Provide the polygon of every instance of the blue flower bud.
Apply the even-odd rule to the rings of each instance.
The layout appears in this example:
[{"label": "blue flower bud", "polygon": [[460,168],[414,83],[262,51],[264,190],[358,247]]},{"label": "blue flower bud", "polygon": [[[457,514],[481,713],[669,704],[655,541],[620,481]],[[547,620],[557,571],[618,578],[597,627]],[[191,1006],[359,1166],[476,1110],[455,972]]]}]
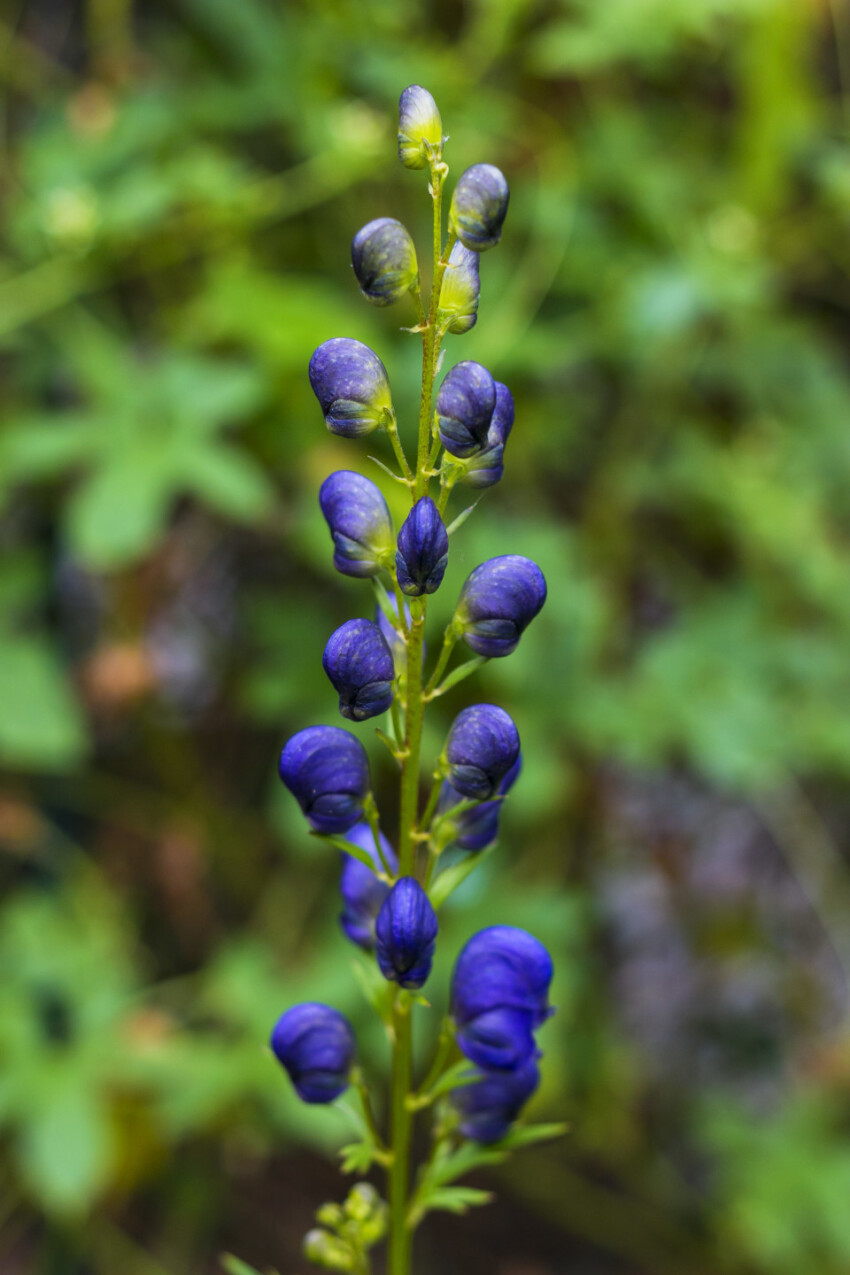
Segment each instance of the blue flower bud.
[{"label": "blue flower bud", "polygon": [[521,555],[506,555],[487,560],[474,569],[463,585],[455,617],[462,628],[462,635],[467,644],[476,654],[493,658],[507,656],[515,649],[524,630],[542,608],[548,594],[545,579],[537,564]]},{"label": "blue flower bud", "polygon": [[435,593],[442,581],[447,565],[449,542],[445,526],[435,503],[430,497],[424,496],[413,507],[399,531],[396,559],[397,580],[401,591],[409,597]]},{"label": "blue flower bud", "polygon": [[458,182],[452,198],[449,216],[449,229],[456,234],[461,243],[472,251],[480,253],[490,248],[499,242],[509,202],[509,189],[507,181],[499,169],[490,164],[477,164],[465,171]]},{"label": "blue flower bud", "polygon": [[480,1072],[480,1079],[453,1090],[452,1101],[460,1116],[460,1131],[464,1137],[482,1143],[493,1143],[505,1137],[522,1108],[538,1087],[540,1078],[536,1063],[531,1060],[514,1071]]},{"label": "blue flower bud", "polygon": [[[459,848],[469,851],[479,851],[496,840],[502,801],[497,800],[483,802],[456,815],[453,820],[456,831],[453,841]],[[464,800],[463,796],[446,780],[442,785],[438,807],[438,814],[448,814],[453,807]],[[503,797],[507,794],[521,771],[522,759],[521,753],[499,786],[498,796]]]},{"label": "blue flower bud", "polygon": [[392,653],[378,626],[367,619],[353,619],[340,626],[329,638],[323,656],[323,667],[339,696],[339,709],[342,716],[355,721],[362,721],[387,711],[392,703],[393,693],[392,684],[395,672]]},{"label": "blue flower bud", "polygon": [[440,114],[433,96],[424,87],[413,85],[404,90],[399,101],[398,149],[400,161],[409,169],[422,169],[428,164],[430,155],[440,156],[442,145],[442,124]]},{"label": "blue flower bud", "polygon": [[470,938],[457,958],[452,979],[452,1013],[459,1024],[464,1025],[482,1017],[503,1010],[529,1014],[532,1028],[537,1029],[552,1013],[548,1003],[548,994],[553,974],[552,959],[543,944],[527,931],[512,926],[498,925],[481,930]]},{"label": "blue flower bud", "polygon": [[442,282],[438,310],[438,323],[445,326],[446,330],[454,334],[465,334],[476,324],[480,290],[479,255],[471,251],[458,241],[453,246]]},{"label": "blue flower bud", "polygon": [[326,341],[316,349],[309,363],[309,379],[322,411],[327,427],[332,433],[350,438],[365,436],[377,428],[392,407],[390,389],[386,370],[380,359],[368,346],[355,339],[340,337]]},{"label": "blue flower bud", "polygon": [[456,1040],[461,1051],[470,1061],[487,1070],[512,1070],[523,1066],[539,1055],[534,1036],[533,1014],[528,1010],[517,1010],[505,1007],[500,1007],[473,1017],[456,1027]]},{"label": "blue flower bud", "polygon": [[294,1006],[283,1014],[274,1027],[271,1038],[271,1046],[274,1054],[287,1071],[299,1097],[308,1104],[323,1104],[332,1102],[348,1087],[350,1071],[355,1057],[356,1043],[351,1025],[342,1013],[326,1005],[308,1002]]},{"label": "blue flower bud", "polygon": [[452,368],[443,381],[437,396],[436,409],[437,421],[441,440],[447,452],[461,458],[468,457],[485,445],[490,423],[496,403],[495,383],[489,371],[477,362],[467,360],[459,363]]},{"label": "blue flower bud", "polygon": [[377,961],[384,977],[409,989],[419,988],[426,982],[431,970],[438,925],[436,914],[427,894],[413,877],[402,877],[394,884],[379,911],[375,927]]},{"label": "blue flower bud", "polygon": [[478,704],[462,710],[454,720],[448,736],[446,748],[449,770],[449,779],[453,787],[465,797],[475,800],[485,800],[494,796],[502,781],[518,760],[520,749],[519,733],[511,717],[504,709],[492,704]]},{"label": "blue flower bud", "polygon": [[452,1011],[457,1027],[457,1042],[465,1056],[485,1069],[514,1069],[524,1064],[537,1054],[533,1033],[552,1012],[548,1004],[548,992],[552,976],[552,962],[546,949],[530,934],[514,927],[494,926],[479,932],[470,939],[459,955],[453,973],[451,995]]},{"label": "blue flower bud", "polygon": [[[340,889],[344,906],[339,920],[343,930],[351,941],[365,950],[372,950],[375,942],[375,921],[381,907],[389,892],[389,885],[381,880],[365,865],[351,855],[343,853]],[[367,822],[357,824],[346,832],[346,838],[368,853],[376,868],[381,870],[382,865],[375,846],[371,828]],[[397,869],[397,860],[394,850],[383,834],[379,834],[382,852],[388,866],[394,873]]]},{"label": "blue flower bud", "polygon": [[384,496],[373,482],[356,472],[343,470],[334,472],[323,482],[319,495],[319,503],[334,542],[334,567],[344,574],[359,578],[377,575],[392,559],[393,531],[391,518]]},{"label": "blue flower bud", "polygon": [[504,384],[496,382],[496,404],[488,431],[486,445],[482,451],[470,457],[461,480],[476,488],[485,488],[493,485],[501,480],[504,470],[504,449],[514,423],[514,404],[512,395]]},{"label": "blue flower bud", "polygon": [[418,284],[419,276],[415,246],[409,233],[402,223],[392,218],[384,217],[369,222],[353,237],[351,253],[354,272],[363,295],[374,304],[384,306],[399,300]]},{"label": "blue flower bud", "polygon": [[362,744],[346,730],[335,726],[313,726],[300,731],[287,742],[280,756],[279,773],[284,784],[296,798],[311,827],[318,832],[326,834],[343,833],[362,818],[363,801],[369,789],[370,782],[368,760]]}]

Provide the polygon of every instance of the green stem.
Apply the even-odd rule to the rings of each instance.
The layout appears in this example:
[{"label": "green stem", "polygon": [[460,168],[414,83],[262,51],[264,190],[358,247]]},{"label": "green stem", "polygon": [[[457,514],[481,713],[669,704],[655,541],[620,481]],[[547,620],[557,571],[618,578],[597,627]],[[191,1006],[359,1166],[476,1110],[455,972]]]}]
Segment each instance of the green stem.
[{"label": "green stem", "polygon": [[426,700],[430,698],[435,690],[446,667],[452,651],[457,641],[459,636],[452,623],[445,631],[441,653],[437,663],[425,689],[424,693]]},{"label": "green stem", "polygon": [[424,705],[422,681],[422,660],[425,620],[425,599],[411,599],[411,624],[407,639],[407,650],[405,754],[402,767],[399,839],[399,875],[414,875],[415,844],[413,834],[418,822],[419,766]]},{"label": "green stem", "polygon": [[435,1055],[428,1073],[419,1088],[409,1101],[411,1109],[428,1104],[430,1091],[442,1074],[450,1057],[454,1044],[455,1038],[451,1020],[447,1017],[443,1022]]},{"label": "green stem", "polygon": [[427,494],[428,484],[429,454],[431,446],[432,395],[441,336],[437,321],[437,314],[442,283],[447,263],[442,254],[442,191],[447,170],[444,165],[431,162],[431,190],[433,205],[433,258],[434,266],[428,320],[423,336],[423,362],[416,473],[414,492],[414,501]]},{"label": "green stem", "polygon": [[434,781],[420,824],[420,831],[425,832],[428,828],[437,806],[444,776],[443,766],[439,764],[434,774]]},{"label": "green stem", "polygon": [[397,422],[394,412],[390,411],[386,414],[385,429],[401,472],[408,481],[413,482],[413,475],[399,437]]},{"label": "green stem", "polygon": [[409,1164],[412,1116],[407,1104],[412,1081],[412,1039],[410,1001],[401,990],[397,988],[393,1011],[393,1022],[395,1041],[393,1064],[391,1105],[391,1136],[392,1158],[389,1176],[389,1207],[390,1211],[388,1275],[408,1275],[411,1255],[411,1232],[408,1223]]}]

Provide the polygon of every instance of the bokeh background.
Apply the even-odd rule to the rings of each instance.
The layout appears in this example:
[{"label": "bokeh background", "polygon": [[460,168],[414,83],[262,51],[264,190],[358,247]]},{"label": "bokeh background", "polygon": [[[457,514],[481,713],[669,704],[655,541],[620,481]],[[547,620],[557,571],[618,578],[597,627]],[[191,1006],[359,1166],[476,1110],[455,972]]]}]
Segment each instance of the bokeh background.
[{"label": "bokeh background", "polygon": [[[437,609],[446,614],[467,571],[483,557],[514,550],[538,559],[550,580],[549,603],[516,652],[442,700],[428,744],[471,697],[504,702],[521,727],[527,768],[505,812],[500,848],[447,907],[439,963],[428,993],[441,1009],[452,957],[471,930],[500,919],[529,927],[551,946],[559,969],[536,1118],[570,1120],[570,1134],[479,1180],[499,1191],[499,1206],[427,1224],[418,1253],[421,1275],[845,1275],[850,1265],[850,1035],[848,1031],[850,744],[850,153],[850,11],[845,0],[420,0],[5,0],[0,21],[2,239],[0,258],[0,1270],[5,1275],[206,1275],[225,1249],[285,1275],[306,1271],[299,1243],[319,1202],[341,1195],[334,1150],[351,1135],[341,1114],[301,1108],[264,1048],[271,1022],[296,998],[332,1000],[352,1016],[376,1074],[385,1059],[337,928],[337,858],[312,842],[275,778],[276,752],[291,731],[336,715],[319,656],[335,625],[372,609],[368,587],[335,575],[315,492],[331,468],[356,467],[382,481],[368,454],[384,443],[347,444],[326,434],[305,373],[311,349],[333,334],[366,339],[385,359],[408,438],[418,394],[419,343],[398,330],[413,317],[366,306],[349,271],[349,238],[368,218],[397,215],[427,244],[430,207],[424,180],[395,161],[395,102],[407,83],[428,85],[442,108],[453,176],[480,159],[500,164],[513,187],[503,244],[483,259],[479,326],[449,344],[448,359],[478,358],[514,389],[518,412],[505,475],[458,536]],[[393,809],[389,767],[373,752],[379,791]]]}]

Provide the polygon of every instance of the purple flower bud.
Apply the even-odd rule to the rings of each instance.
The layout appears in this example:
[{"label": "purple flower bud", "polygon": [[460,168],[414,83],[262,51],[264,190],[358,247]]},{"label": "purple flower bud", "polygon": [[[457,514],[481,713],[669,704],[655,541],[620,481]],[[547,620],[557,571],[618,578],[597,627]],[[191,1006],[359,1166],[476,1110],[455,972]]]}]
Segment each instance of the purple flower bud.
[{"label": "purple flower bud", "polygon": [[353,268],[360,288],[366,298],[374,304],[384,306],[399,300],[418,283],[419,275],[415,246],[407,229],[397,220],[385,217],[368,222],[354,237],[351,251]]},{"label": "purple flower bud", "polygon": [[337,1010],[324,1004],[308,1002],[294,1006],[284,1013],[274,1027],[271,1038],[271,1047],[276,1057],[286,1070],[300,1098],[305,1102],[313,1104],[327,1104],[337,1098],[349,1086],[349,1074],[355,1057],[356,1043],[352,1027],[344,1015]]},{"label": "purple flower bud", "polygon": [[390,513],[383,495],[373,482],[356,472],[343,470],[334,472],[323,482],[319,495],[319,503],[334,542],[334,567],[344,574],[359,578],[377,575],[391,559],[393,544],[393,531]]},{"label": "purple flower bud", "polygon": [[532,1059],[514,1071],[482,1072],[476,1082],[462,1086],[452,1092],[452,1101],[460,1116],[460,1130],[464,1137],[482,1143],[493,1143],[505,1137],[522,1108],[538,1087],[540,1078],[536,1063]]},{"label": "purple flower bud", "polygon": [[490,164],[477,164],[465,171],[458,182],[452,198],[449,216],[449,229],[455,233],[462,244],[472,251],[480,253],[490,248],[499,242],[509,202],[509,189],[507,181],[499,169]]},{"label": "purple flower bud", "polygon": [[504,384],[496,382],[496,404],[488,431],[485,449],[470,458],[462,481],[476,488],[484,488],[494,485],[502,479],[504,468],[504,450],[514,422],[514,404],[512,395]]},{"label": "purple flower bud", "polygon": [[402,988],[415,989],[421,987],[430,975],[438,926],[436,914],[425,891],[413,877],[402,877],[394,884],[379,911],[375,927],[377,961],[384,977],[399,984]]},{"label": "purple flower bud", "polygon": [[356,721],[362,721],[387,711],[391,705],[393,696],[392,684],[395,673],[392,653],[378,626],[367,619],[352,619],[341,626],[330,636],[323,655],[323,667],[339,696],[339,709],[343,717]]},{"label": "purple flower bud", "polygon": [[517,761],[520,753],[520,743],[518,731],[510,715],[500,707],[490,704],[478,704],[462,710],[454,720],[448,736],[446,751],[449,767],[449,779],[453,787],[465,797],[475,800],[485,800],[494,796],[502,781]]},{"label": "purple flower bud", "polygon": [[392,407],[390,391],[386,370],[377,355],[363,343],[355,339],[340,337],[326,341],[316,349],[309,363],[309,380],[320,405],[328,430],[340,436],[355,438],[369,434],[379,426]]},{"label": "purple flower bud", "polygon": [[437,396],[436,412],[440,438],[447,452],[461,458],[468,457],[485,445],[490,423],[496,403],[495,383],[489,371],[477,362],[467,360],[459,363],[452,368],[443,381]]},{"label": "purple flower bud", "polygon": [[544,945],[532,935],[516,927],[500,925],[489,927],[475,934],[463,948],[456,961],[452,981],[452,1012],[458,1024],[465,1025],[486,1015],[505,1010],[529,1014],[532,1028],[537,1028],[552,1014],[547,1001],[553,972],[552,960]]},{"label": "purple flower bud", "polygon": [[[498,833],[499,816],[502,804],[501,799],[483,802],[456,815],[453,821],[456,831],[454,842],[459,848],[469,851],[479,851],[495,841]],[[438,814],[447,814],[456,805],[464,800],[463,796],[446,780],[442,785],[438,807]],[[507,794],[521,771],[522,759],[521,754],[499,785],[498,796],[503,797]]]},{"label": "purple flower bud", "polygon": [[408,597],[434,593],[442,581],[446,569],[449,545],[448,536],[442,519],[435,503],[430,497],[424,496],[412,508],[400,530],[396,558],[396,568],[399,587]]},{"label": "purple flower bud", "polygon": [[467,644],[476,654],[493,658],[507,656],[515,649],[524,630],[541,609],[548,595],[545,579],[537,564],[521,555],[506,555],[487,560],[474,569],[463,585],[455,617],[462,626],[462,635]]},{"label": "purple flower bud", "polygon": [[[382,881],[365,865],[351,855],[343,852],[340,888],[344,906],[340,921],[343,931],[351,941],[365,950],[372,950],[375,942],[375,920],[390,888],[387,883]],[[371,828],[367,822],[357,824],[346,832],[346,838],[368,853],[376,868],[381,870],[382,866],[375,845]],[[388,866],[394,873],[397,869],[397,859],[394,851],[384,835],[379,833],[382,852]]]},{"label": "purple flower bud", "polygon": [[476,1016],[457,1026],[456,1037],[458,1046],[465,1057],[479,1066],[488,1070],[512,1070],[520,1067],[539,1055],[534,1036],[533,1015],[531,1011],[499,1007]]},{"label": "purple flower bud", "polygon": [[399,101],[398,152],[402,164],[411,169],[422,169],[429,163],[429,154],[440,155],[442,144],[442,122],[435,100],[428,90],[418,85],[412,85],[404,90]]},{"label": "purple flower bud", "polygon": [[279,773],[284,784],[296,798],[311,827],[318,832],[326,834],[343,833],[362,818],[362,805],[370,784],[368,760],[362,744],[346,730],[335,726],[313,726],[300,731],[287,742],[280,756]]},{"label": "purple flower bud", "polygon": [[476,324],[480,290],[479,255],[469,250],[461,242],[456,242],[452,249],[442,282],[438,310],[438,323],[445,325],[447,331],[456,334],[465,334]]}]

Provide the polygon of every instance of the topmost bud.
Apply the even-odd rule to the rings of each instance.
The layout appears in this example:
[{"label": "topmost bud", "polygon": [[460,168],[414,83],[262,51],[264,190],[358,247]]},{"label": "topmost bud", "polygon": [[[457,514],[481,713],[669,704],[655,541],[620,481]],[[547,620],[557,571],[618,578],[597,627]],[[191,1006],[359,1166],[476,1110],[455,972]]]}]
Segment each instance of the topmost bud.
[{"label": "topmost bud", "polygon": [[421,169],[427,166],[431,157],[439,159],[442,146],[442,122],[435,100],[428,90],[418,85],[412,85],[404,90],[399,101],[398,151],[401,162],[408,168]]}]

